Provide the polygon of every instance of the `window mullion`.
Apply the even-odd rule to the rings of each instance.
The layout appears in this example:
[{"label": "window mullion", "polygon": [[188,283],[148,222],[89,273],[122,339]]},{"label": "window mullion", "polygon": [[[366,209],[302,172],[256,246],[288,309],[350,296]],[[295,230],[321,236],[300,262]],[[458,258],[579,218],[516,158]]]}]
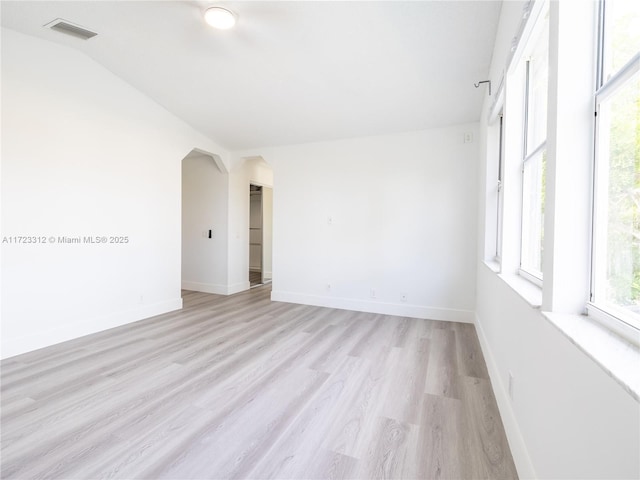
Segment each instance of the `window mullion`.
[{"label": "window mullion", "polygon": [[596,92],[596,98],[598,102],[600,102],[606,99],[631,78],[640,70],[640,51],[634,55],[634,56],[628,63],[601,85]]}]

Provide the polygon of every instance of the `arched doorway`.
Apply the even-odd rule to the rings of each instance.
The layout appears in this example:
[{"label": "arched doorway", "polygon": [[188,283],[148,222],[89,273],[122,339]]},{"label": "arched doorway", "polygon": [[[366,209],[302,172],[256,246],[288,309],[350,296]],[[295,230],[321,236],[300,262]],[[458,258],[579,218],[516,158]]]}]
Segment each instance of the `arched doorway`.
[{"label": "arched doorway", "polygon": [[227,294],[227,249],[228,215],[227,208],[228,176],[225,168],[218,156],[195,148],[182,161],[181,224],[182,228],[181,243],[181,285],[183,290]]}]

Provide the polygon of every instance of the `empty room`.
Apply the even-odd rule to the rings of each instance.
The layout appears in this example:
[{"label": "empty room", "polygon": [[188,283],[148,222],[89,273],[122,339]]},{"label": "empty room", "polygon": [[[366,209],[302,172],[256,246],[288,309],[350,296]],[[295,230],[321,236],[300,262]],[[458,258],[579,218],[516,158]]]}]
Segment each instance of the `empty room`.
[{"label": "empty room", "polygon": [[640,479],[640,3],[635,0],[231,1],[11,1],[1,0],[1,249],[0,478],[5,479]]}]

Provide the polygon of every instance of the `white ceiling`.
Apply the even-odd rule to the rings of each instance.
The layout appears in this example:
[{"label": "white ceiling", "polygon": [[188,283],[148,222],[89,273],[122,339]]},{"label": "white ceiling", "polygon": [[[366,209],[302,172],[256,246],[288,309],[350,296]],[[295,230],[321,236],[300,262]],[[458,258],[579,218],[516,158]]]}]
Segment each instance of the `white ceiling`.
[{"label": "white ceiling", "polygon": [[[2,1],[2,26],[79,49],[222,146],[233,150],[401,132],[478,121],[486,86],[476,89],[472,84],[487,77],[500,10],[501,1],[350,1],[346,2],[320,1],[225,1]],[[240,17],[235,30],[217,32],[202,21],[203,9],[214,4],[232,9]],[[42,27],[59,17],[99,33],[88,42]]]}]

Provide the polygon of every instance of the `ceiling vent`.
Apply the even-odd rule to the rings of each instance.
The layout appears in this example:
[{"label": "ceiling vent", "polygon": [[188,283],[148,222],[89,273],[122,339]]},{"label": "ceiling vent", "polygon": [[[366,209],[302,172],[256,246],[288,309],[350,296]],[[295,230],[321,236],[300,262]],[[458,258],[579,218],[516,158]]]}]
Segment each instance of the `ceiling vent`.
[{"label": "ceiling vent", "polygon": [[87,40],[97,35],[96,33],[84,28],[62,19],[59,18],[43,26],[44,27],[82,39]]}]

